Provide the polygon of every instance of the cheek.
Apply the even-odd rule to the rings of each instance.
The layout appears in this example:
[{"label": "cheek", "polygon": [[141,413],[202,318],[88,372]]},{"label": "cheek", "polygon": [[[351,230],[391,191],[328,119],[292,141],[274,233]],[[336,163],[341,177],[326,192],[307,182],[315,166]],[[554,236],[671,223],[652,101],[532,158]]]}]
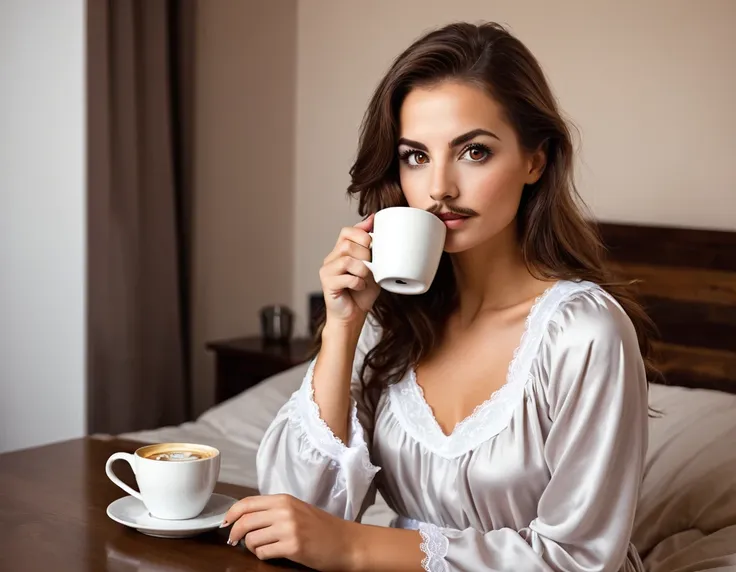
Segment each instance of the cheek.
[{"label": "cheek", "polygon": [[488,214],[492,211],[500,211],[504,212],[510,208],[515,211],[518,205],[524,185],[516,165],[505,164],[499,161],[494,164],[488,164],[487,168],[473,169],[468,169],[463,172],[459,181],[461,193],[472,208],[480,211],[484,214]]},{"label": "cheek", "polygon": [[409,206],[419,208],[426,208],[428,202],[432,202],[428,194],[428,185],[430,181],[426,174],[429,169],[423,169],[411,170],[403,167],[399,172],[401,189]]}]

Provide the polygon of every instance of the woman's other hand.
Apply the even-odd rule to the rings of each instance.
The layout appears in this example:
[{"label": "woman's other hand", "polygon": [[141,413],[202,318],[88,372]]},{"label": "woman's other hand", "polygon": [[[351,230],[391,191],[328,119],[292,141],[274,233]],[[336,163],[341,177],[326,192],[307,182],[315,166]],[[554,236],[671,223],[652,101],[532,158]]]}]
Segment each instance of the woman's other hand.
[{"label": "woman's other hand", "polygon": [[348,571],[355,567],[352,537],[360,525],[335,516],[290,495],[278,494],[248,497],[234,504],[225,516],[225,524],[233,523],[227,543],[235,546],[243,537],[246,548],[261,559],[285,558],[320,571]]}]

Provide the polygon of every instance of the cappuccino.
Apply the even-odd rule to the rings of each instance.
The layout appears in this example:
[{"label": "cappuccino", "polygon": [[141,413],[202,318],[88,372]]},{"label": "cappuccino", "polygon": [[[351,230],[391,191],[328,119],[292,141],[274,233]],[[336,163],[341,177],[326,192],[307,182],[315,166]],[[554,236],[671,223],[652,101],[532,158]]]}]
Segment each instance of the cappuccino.
[{"label": "cappuccino", "polygon": [[[162,519],[175,520],[190,519],[200,514],[213,493],[220,470],[220,454],[217,449],[204,445],[185,443],[161,443],[141,447],[132,454],[122,452],[113,454],[106,463],[106,472],[109,478],[126,492],[141,501],[153,517]],[[124,460],[131,465],[139,488],[138,492],[119,479],[112,470],[112,465],[117,460]]]}]

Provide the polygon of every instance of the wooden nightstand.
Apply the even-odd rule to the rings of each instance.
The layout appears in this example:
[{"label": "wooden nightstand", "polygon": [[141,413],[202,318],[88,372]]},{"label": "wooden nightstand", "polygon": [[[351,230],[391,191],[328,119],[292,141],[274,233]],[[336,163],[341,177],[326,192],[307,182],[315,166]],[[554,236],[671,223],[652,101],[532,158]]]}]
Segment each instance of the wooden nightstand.
[{"label": "wooden nightstand", "polygon": [[211,342],[206,345],[207,349],[213,351],[216,357],[216,390],[215,395],[216,403],[222,402],[255,385],[266,378],[304,362],[308,359],[313,343],[311,339],[294,339],[288,344],[265,343],[261,337],[246,337],[235,339]]}]

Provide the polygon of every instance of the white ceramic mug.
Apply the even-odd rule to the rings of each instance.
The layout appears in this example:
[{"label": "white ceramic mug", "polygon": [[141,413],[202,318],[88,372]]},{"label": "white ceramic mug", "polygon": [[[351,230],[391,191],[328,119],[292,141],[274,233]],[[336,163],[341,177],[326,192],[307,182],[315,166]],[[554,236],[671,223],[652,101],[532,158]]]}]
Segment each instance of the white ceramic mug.
[{"label": "white ceramic mug", "polygon": [[[142,447],[132,454],[120,452],[111,455],[106,464],[106,474],[112,481],[126,492],[142,501],[153,517],[169,520],[183,520],[193,518],[200,514],[212,495],[219,475],[221,459],[219,452],[216,448],[204,445],[181,443],[161,443]],[[133,470],[140,492],[133,489],[119,479],[112,470],[112,465],[117,460],[123,460],[129,463]]]},{"label": "white ceramic mug", "polygon": [[371,271],[376,282],[384,289],[398,294],[422,294],[430,288],[438,267],[444,247],[446,232],[446,226],[438,217],[424,210],[408,207],[390,207],[377,212],[374,218],[372,237],[372,261],[365,263]]}]

